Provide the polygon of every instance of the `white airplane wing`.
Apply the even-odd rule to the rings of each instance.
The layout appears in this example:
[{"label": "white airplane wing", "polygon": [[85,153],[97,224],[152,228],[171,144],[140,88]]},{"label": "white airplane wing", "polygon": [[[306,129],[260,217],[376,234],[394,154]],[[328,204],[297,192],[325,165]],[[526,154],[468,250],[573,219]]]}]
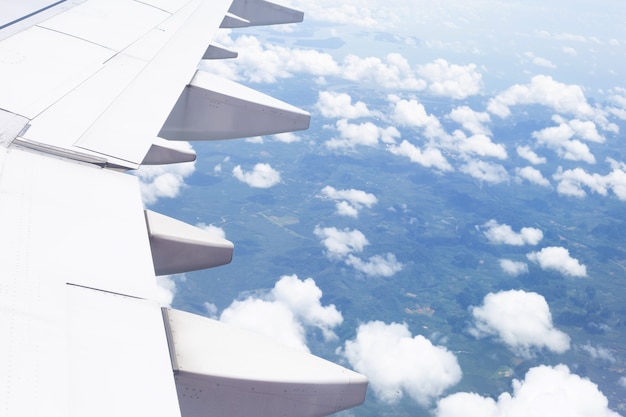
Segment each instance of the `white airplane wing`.
[{"label": "white airplane wing", "polygon": [[216,140],[307,129],[310,117],[306,112],[244,87],[197,70],[200,59],[232,58],[237,54],[210,43],[218,28],[298,22],[303,13],[260,0],[0,0],[0,336],[0,408],[2,416],[31,416],[321,416],[358,405],[363,401],[368,381],[363,376],[311,355],[291,351],[204,317],[160,307],[156,300],[156,275],[186,272],[231,262],[233,243],[215,238],[197,228],[143,208],[137,178],[125,172],[143,165],[192,161],[196,155],[172,145],[175,140]]}]

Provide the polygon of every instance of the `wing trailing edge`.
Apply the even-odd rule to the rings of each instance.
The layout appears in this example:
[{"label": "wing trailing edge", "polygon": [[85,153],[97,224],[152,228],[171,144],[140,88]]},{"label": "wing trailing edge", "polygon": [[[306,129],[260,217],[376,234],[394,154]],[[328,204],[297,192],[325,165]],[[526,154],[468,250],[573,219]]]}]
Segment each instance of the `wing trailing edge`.
[{"label": "wing trailing edge", "polygon": [[145,214],[154,266],[156,275],[166,275],[175,274],[214,267],[230,263],[232,259],[234,245],[230,241],[215,236],[208,232],[178,220],[146,209]]},{"label": "wing trailing edge", "polygon": [[190,140],[195,141],[229,139],[280,133],[308,129],[311,117],[307,112],[252,89],[203,71],[197,71],[190,84],[186,87],[176,103],[159,134],[163,138],[173,140]]},{"label": "wing trailing edge", "polygon": [[[364,376],[303,351],[278,345],[274,342],[253,333],[230,326],[214,320],[173,309],[163,309],[164,318],[182,415],[199,417],[240,416],[271,417],[275,416],[308,417],[324,416],[359,405],[363,402],[368,381]],[[207,358],[219,358],[219,360],[207,360]]]}]

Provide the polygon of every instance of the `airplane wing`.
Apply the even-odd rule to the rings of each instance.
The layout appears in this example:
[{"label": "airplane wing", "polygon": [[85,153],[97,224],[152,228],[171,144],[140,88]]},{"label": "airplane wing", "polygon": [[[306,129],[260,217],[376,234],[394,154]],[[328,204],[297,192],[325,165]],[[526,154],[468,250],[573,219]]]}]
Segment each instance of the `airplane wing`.
[{"label": "airplane wing", "polygon": [[142,165],[192,161],[196,156],[171,144],[178,140],[217,140],[306,129],[310,118],[306,112],[244,87],[198,70],[200,59],[234,58],[236,54],[210,42],[218,28],[299,22],[303,13],[262,0],[0,0],[0,336],[0,410],[6,416],[279,416],[322,416],[361,404],[367,387],[366,377],[311,355],[295,352],[210,319],[171,309],[161,309],[156,300],[156,275],[177,273],[230,263],[234,244],[172,218],[143,208],[137,178],[127,172]]}]

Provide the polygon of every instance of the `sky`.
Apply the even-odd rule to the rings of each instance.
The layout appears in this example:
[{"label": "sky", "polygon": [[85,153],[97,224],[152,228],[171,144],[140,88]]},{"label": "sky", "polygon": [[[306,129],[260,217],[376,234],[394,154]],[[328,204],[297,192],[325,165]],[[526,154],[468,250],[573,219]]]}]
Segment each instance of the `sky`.
[{"label": "sky", "polygon": [[[316,139],[318,147],[335,156],[376,150],[439,176],[462,174],[484,187],[506,184],[528,187],[573,201],[606,200],[626,203],[626,161],[614,150],[621,139],[626,115],[626,4],[616,1],[464,1],[372,0],[360,1],[294,0],[282,3],[305,11],[305,23],[237,32],[219,31],[217,42],[240,53],[236,60],[201,63],[201,68],[261,90],[279,91],[299,78],[313,81],[317,94],[305,105],[325,134]],[[405,400],[421,413],[438,417],[543,415],[562,416],[619,416],[618,411],[596,384],[566,364],[539,364],[511,381],[507,391],[483,393],[455,389],[464,376],[457,353],[446,347],[446,337],[426,337],[413,331],[402,321],[371,320],[359,323],[352,338],[340,340],[337,332],[346,318],[336,306],[324,302],[323,291],[313,278],[286,271],[271,288],[242,295],[223,310],[207,300],[205,314],[231,324],[262,332],[294,348],[310,351],[306,336],[316,332],[325,342],[339,344],[335,352],[344,364],[370,377],[371,401],[391,407]],[[577,349],[594,358],[616,366],[624,366],[625,358],[599,344],[574,345],[571,337],[555,325],[549,301],[536,291],[493,289],[468,309],[468,332],[474,339],[493,341],[520,358],[536,358],[542,351],[557,355]],[[333,208],[335,217],[352,221],[346,226],[317,224],[311,232],[325,259],[368,278],[392,278],[411,266],[390,247],[380,250],[375,237],[360,230],[358,222],[363,213],[380,208],[382,198],[365,189],[327,184],[314,197]],[[514,225],[493,217],[474,229],[487,244],[516,249],[521,256],[499,258],[501,274],[516,278],[538,268],[572,280],[588,278],[593,269],[569,247],[546,243],[545,230],[535,224]],[[170,167],[144,167],[138,172],[146,205],[184,194],[187,179],[199,168],[197,162]],[[272,161],[238,162],[227,156],[210,168],[216,176],[232,177],[240,184],[257,190],[279,187],[288,179]],[[531,127],[527,138],[501,138],[502,125],[532,119],[536,113],[549,123]],[[174,302],[177,286],[185,285],[185,277],[159,277],[164,305]],[[305,140],[299,132],[247,140],[260,146],[270,142],[289,145]],[[200,225],[228,239],[219,225]],[[622,377],[616,391],[626,396],[626,377]]]}]

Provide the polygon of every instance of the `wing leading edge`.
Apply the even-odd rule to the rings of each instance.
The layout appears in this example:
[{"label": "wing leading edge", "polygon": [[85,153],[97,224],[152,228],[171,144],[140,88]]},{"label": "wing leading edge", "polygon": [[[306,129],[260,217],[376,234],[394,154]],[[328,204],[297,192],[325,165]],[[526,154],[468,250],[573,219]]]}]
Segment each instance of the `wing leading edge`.
[{"label": "wing leading edge", "polygon": [[355,406],[364,400],[367,378],[307,353],[292,351],[209,319],[170,309],[160,310],[155,274],[171,274],[230,263],[233,244],[192,226],[143,208],[137,178],[123,171],[144,165],[192,161],[196,155],[170,141],[227,139],[308,129],[310,117],[306,112],[255,91],[196,69],[200,59],[234,58],[238,54],[211,43],[217,28],[300,22],[303,13],[262,0],[72,0],[62,1],[26,0],[13,5],[0,22],[0,251],[0,331],[4,336],[0,349],[0,409],[13,416],[61,415],[178,416],[273,415],[322,416]]}]

